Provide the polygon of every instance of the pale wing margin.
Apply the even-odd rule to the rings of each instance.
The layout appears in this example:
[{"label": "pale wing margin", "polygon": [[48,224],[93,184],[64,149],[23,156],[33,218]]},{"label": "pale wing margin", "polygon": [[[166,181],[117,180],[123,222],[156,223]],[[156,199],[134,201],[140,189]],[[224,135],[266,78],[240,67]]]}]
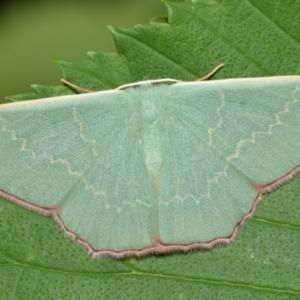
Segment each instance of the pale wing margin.
[{"label": "pale wing margin", "polygon": [[78,237],[84,243],[88,238],[91,249],[113,249],[117,251],[129,247],[142,247],[151,243],[148,231],[140,223],[141,219],[148,220],[151,203],[151,189],[143,163],[135,131],[128,124],[131,106],[124,91],[111,91],[53,98],[4,105],[0,107],[0,187],[1,195],[40,213],[53,214],[71,236]]}]

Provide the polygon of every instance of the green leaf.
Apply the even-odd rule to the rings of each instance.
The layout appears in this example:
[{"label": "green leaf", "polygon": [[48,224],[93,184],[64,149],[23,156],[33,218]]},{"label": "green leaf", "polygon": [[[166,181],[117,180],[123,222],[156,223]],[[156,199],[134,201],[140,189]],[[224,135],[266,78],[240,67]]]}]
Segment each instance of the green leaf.
[{"label": "green leaf", "polygon": [[[119,261],[108,258],[92,259],[76,242],[64,237],[58,225],[50,218],[38,215],[2,199],[0,203],[0,291],[1,299],[120,299],[198,299],[204,297],[208,299],[299,299],[300,295],[300,176],[264,198],[253,218],[242,227],[235,243],[228,246],[220,246],[211,251],[197,251],[186,254],[177,254]],[[226,64],[213,78],[253,77],[275,75],[299,74],[300,30],[299,15],[300,3],[296,1],[250,0],[201,0],[188,2],[167,2],[169,13],[169,24],[154,22],[148,27],[139,25],[132,29],[111,28],[119,54],[90,53],[90,61],[76,62],[59,62],[64,78],[79,86],[94,90],[108,89],[133,81],[166,77],[187,80],[193,80],[207,73],[220,63]],[[42,95],[50,96],[49,90]]]},{"label": "green leaf", "polygon": [[6,97],[6,98],[11,100],[14,101],[21,101],[31,99],[29,100],[44,98],[56,96],[59,96],[73,94],[75,93],[67,87],[63,86],[47,86],[35,84],[35,85],[30,86],[36,91],[33,93],[29,93],[10,96]]}]

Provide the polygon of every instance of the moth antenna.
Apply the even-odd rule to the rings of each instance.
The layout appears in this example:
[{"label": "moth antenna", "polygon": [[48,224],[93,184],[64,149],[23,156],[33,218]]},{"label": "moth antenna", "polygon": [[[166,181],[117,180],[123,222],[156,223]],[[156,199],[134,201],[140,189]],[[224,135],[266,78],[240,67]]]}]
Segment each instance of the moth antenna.
[{"label": "moth antenna", "polygon": [[202,81],[206,80],[216,73],[219,69],[220,69],[225,65],[222,63],[220,64],[214,68],[211,72],[204,76],[194,81]]},{"label": "moth antenna", "polygon": [[83,88],[73,84],[66,80],[62,78],[60,81],[64,84],[79,91],[87,93],[90,93],[94,92],[94,91]]}]

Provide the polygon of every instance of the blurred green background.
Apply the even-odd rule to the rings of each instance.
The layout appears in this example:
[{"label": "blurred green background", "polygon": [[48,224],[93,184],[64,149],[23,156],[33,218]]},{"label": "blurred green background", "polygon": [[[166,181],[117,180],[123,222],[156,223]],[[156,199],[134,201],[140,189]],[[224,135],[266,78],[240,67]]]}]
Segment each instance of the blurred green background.
[{"label": "blurred green background", "polygon": [[132,27],[137,24],[149,24],[152,18],[167,14],[167,10],[164,4],[158,0],[73,0],[45,1],[29,0],[27,1],[8,1],[1,5],[0,16],[0,103],[10,101],[4,99],[5,96],[32,91],[30,84],[59,85],[60,73],[58,66],[51,59],[74,60],[88,59],[86,53],[90,51],[116,52],[113,39],[107,27],[109,25],[120,27]]}]

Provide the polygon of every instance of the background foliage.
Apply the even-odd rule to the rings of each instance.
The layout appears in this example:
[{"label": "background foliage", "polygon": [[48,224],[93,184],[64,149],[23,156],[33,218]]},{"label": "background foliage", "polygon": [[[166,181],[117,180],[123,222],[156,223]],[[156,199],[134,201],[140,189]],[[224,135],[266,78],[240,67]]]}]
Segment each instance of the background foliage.
[{"label": "background foliage", "polygon": [[[300,176],[269,195],[265,196],[254,217],[243,226],[236,242],[228,246],[220,246],[211,251],[197,251],[186,254],[176,254],[118,261],[109,258],[93,259],[73,241],[64,237],[57,224],[51,219],[23,209],[5,200],[0,201],[0,295],[4,295],[4,299],[171,299],[254,299],[300,299],[300,180]],[[125,83],[145,79],[168,77],[185,80],[192,80],[208,72],[219,63],[225,63],[225,67],[215,75],[213,79],[233,77],[251,77],[275,75],[300,74],[300,25],[299,21],[300,3],[296,1],[258,0],[196,0],[184,2],[166,2],[169,12],[168,23],[162,19],[147,26],[138,25],[131,29],[110,28],[119,54],[90,53],[90,60],[73,62],[59,61],[64,78],[78,85],[95,90],[112,88]],[[38,96],[49,95],[53,89],[38,87]],[[67,89],[59,90],[54,88],[55,93],[65,93]],[[33,93],[18,98],[37,97]],[[91,28],[94,33],[98,30]]]},{"label": "background foliage", "polygon": [[31,91],[30,86],[34,83],[49,85],[58,85],[61,74],[57,65],[52,62],[53,59],[62,59],[75,60],[87,58],[86,53],[91,50],[114,51],[116,50],[112,36],[107,29],[108,24],[124,27],[131,27],[138,23],[147,24],[154,16],[166,14],[167,10],[164,4],[158,0],[56,0],[25,0],[6,0],[0,2],[0,68],[1,72],[0,81],[1,86],[0,93],[0,103],[5,102],[4,96]]}]

